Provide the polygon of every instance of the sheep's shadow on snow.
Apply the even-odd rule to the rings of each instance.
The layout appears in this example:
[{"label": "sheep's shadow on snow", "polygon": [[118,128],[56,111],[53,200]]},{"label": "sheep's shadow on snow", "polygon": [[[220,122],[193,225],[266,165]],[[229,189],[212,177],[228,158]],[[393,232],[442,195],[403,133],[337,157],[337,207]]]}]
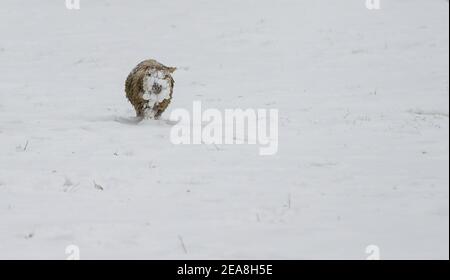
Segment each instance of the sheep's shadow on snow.
[{"label": "sheep's shadow on snow", "polygon": [[177,124],[179,122],[168,119],[162,118],[161,118],[157,120],[147,119],[140,117],[127,117],[115,116],[115,117],[114,121],[120,123],[130,125],[150,124],[165,125],[172,126]]},{"label": "sheep's shadow on snow", "polygon": [[91,122],[114,122],[126,125],[141,125],[146,124],[165,125],[172,126],[177,124],[179,122],[168,119],[162,118],[161,118],[157,120],[147,119],[146,119],[142,117],[126,117],[114,115],[111,115],[107,116],[102,116],[90,119]]}]

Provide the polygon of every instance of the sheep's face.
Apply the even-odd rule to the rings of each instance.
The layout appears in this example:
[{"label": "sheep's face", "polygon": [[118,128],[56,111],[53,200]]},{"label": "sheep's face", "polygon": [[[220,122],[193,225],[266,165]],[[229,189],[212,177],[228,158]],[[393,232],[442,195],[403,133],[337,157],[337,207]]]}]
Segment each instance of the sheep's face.
[{"label": "sheep's face", "polygon": [[142,98],[148,101],[147,108],[152,108],[157,105],[164,100],[170,98],[170,86],[168,78],[168,74],[162,70],[155,70],[151,69],[146,75],[144,79],[144,90]]}]

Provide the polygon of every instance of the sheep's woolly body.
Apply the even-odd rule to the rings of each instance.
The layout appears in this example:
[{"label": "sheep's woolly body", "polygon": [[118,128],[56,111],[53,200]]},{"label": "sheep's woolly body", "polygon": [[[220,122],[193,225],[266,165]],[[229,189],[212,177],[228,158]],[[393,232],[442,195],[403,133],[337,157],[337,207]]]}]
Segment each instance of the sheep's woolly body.
[{"label": "sheep's woolly body", "polygon": [[172,98],[174,81],[171,75],[177,68],[167,67],[154,60],[147,60],[142,62],[133,69],[127,78],[125,88],[127,98],[135,108],[137,116],[140,117],[152,119],[158,119],[168,106]]}]

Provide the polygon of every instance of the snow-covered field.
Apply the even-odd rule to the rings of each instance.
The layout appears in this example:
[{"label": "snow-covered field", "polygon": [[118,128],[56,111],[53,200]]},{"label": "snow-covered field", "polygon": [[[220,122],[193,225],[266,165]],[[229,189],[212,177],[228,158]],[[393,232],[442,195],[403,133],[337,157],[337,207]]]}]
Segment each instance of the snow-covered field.
[{"label": "snow-covered field", "polygon": [[[364,0],[231,0],[225,1],[187,0],[81,0],[81,10],[66,10],[65,0],[1,0],[0,5],[0,259],[66,259],[66,246],[73,244],[79,246],[81,259],[171,259],[175,258],[254,259],[365,259],[367,245],[378,245],[382,259],[449,259],[449,3],[444,0],[381,0],[381,10],[367,10]],[[154,58],[170,66],[178,66],[173,102],[163,117],[167,119],[174,108],[191,109],[194,100],[201,100],[203,108],[274,108],[279,110],[279,152],[272,156],[260,156],[255,145],[173,145],[170,140],[171,125],[164,121],[147,121],[136,125],[122,121],[135,115],[124,94],[124,81],[130,70],[139,62],[148,58]]]}]

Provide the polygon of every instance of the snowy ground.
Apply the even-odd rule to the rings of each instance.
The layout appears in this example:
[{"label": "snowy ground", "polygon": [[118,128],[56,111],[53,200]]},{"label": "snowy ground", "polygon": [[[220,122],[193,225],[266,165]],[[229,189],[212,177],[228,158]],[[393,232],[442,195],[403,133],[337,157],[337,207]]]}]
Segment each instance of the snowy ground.
[{"label": "snowy ground", "polygon": [[[381,0],[382,10],[367,10],[364,0],[280,0],[178,1],[170,0],[113,0],[81,1],[81,11],[68,11],[63,0],[2,0],[0,4],[0,259],[64,259],[66,245],[79,245],[82,259],[256,258],[261,259],[365,259],[368,244],[378,245],[383,259],[449,258],[449,23],[448,0]],[[173,103],[169,108],[191,108],[193,100],[201,100],[204,108],[275,108],[279,110],[279,153],[273,156],[260,157],[256,146],[173,145],[169,140],[171,126],[164,122],[147,122],[135,125],[117,121],[134,116],[134,112],[124,96],[124,81],[129,72],[137,63],[146,58],[155,58],[168,65],[178,67]]]}]

